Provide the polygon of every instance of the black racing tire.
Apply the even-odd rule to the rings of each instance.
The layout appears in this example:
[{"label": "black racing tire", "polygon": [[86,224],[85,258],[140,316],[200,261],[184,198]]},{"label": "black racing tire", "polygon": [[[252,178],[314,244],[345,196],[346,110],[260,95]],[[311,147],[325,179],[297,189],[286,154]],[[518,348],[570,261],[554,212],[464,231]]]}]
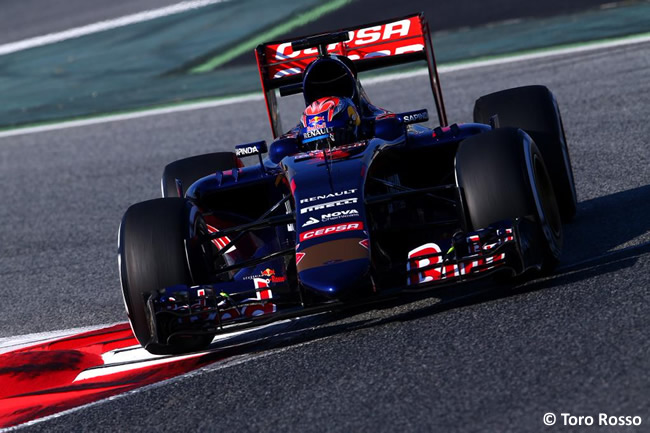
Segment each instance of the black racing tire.
[{"label": "black racing tire", "polygon": [[471,137],[461,142],[456,154],[455,167],[458,186],[462,188],[465,206],[470,231],[480,229],[502,220],[527,217],[533,217],[541,231],[539,239],[543,240],[542,245],[537,245],[542,254],[541,269],[548,272],[558,263],[563,241],[563,231],[560,213],[549,176],[541,153],[530,137],[523,130],[512,128],[494,130]]},{"label": "black racing tire", "polygon": [[190,185],[199,179],[219,171],[223,171],[242,166],[241,162],[233,152],[217,152],[206,154],[198,155],[175,161],[169,164],[164,168],[161,181],[162,197],[180,197],[177,186],[176,180],[180,179],[183,197]]},{"label": "black racing tire", "polygon": [[[211,343],[213,336],[195,336],[178,338],[169,344],[162,342],[154,343],[146,312],[146,301],[154,291],[177,284],[190,285],[201,283],[194,280],[189,267],[185,245],[196,245],[193,233],[196,228],[191,226],[202,222],[196,208],[184,199],[178,198],[161,198],[134,204],[124,214],[119,230],[118,241],[118,262],[124,302],[134,335],[141,345],[151,353],[160,354],[184,353],[202,349]],[[158,335],[159,340],[165,340],[164,336]]]},{"label": "black racing tire", "polygon": [[483,96],[475,102],[474,111],[474,122],[487,124],[493,115],[498,114],[499,127],[511,127],[523,129],[531,136],[544,158],[556,195],[562,218],[564,222],[570,221],[574,218],[577,208],[577,199],[574,179],[569,152],[560,111],[554,95],[547,87],[539,85],[509,89]]}]

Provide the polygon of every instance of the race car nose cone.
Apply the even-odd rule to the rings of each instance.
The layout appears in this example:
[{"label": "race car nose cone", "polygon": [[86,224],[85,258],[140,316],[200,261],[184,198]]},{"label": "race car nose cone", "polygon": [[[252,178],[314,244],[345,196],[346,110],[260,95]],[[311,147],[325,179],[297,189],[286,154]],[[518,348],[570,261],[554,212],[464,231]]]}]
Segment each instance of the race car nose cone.
[{"label": "race car nose cone", "polygon": [[301,271],[298,274],[301,284],[306,288],[318,294],[333,298],[352,296],[357,293],[362,291],[370,285],[369,270],[369,261],[366,259],[358,259],[336,263],[331,263]]}]

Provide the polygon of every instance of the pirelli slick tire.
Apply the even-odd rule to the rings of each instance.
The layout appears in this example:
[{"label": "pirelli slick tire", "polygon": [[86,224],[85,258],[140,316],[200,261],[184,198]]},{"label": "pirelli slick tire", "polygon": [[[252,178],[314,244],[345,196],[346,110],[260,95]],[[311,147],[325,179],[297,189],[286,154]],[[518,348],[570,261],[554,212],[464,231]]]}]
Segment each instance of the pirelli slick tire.
[{"label": "pirelli slick tire", "polygon": [[520,128],[527,132],[535,142],[545,161],[556,195],[560,211],[563,221],[568,222],[575,216],[577,207],[577,198],[571,162],[561,115],[555,98],[551,91],[544,86],[537,85],[509,89],[483,96],[475,102],[474,111],[474,122],[489,123],[491,116],[498,115],[499,127],[511,127]]},{"label": "pirelli slick tire", "polygon": [[[161,181],[162,197],[179,197],[184,196],[189,186],[199,179],[219,171],[228,170],[237,167],[242,167],[243,165],[233,152],[218,152],[199,155],[175,161],[169,164],[164,168]],[[180,181],[180,186],[176,181]],[[181,190],[179,195],[179,185]]]},{"label": "pirelli slick tire", "polygon": [[[184,199],[178,198],[161,198],[138,203],[130,207],[124,215],[119,229],[118,242],[118,261],[123,297],[131,326],[137,340],[150,352],[156,354],[173,354],[199,350],[210,344],[214,336],[202,336],[179,337],[168,342],[163,330],[158,326],[158,335],[153,334],[146,304],[149,297],[154,291],[177,284],[190,285],[205,277],[198,272],[200,258],[196,257],[195,250],[200,247],[197,237],[203,223],[197,209]],[[193,273],[188,264],[188,256],[193,263]]]},{"label": "pirelli slick tire", "polygon": [[456,154],[455,167],[458,185],[462,188],[470,229],[476,230],[502,220],[527,217],[532,217],[540,229],[540,245],[534,245],[542,254],[541,268],[544,271],[550,271],[557,263],[561,252],[563,240],[563,230],[559,210],[550,179],[541,153],[531,138],[523,130],[512,128],[505,128],[491,131],[471,137],[461,142]]}]

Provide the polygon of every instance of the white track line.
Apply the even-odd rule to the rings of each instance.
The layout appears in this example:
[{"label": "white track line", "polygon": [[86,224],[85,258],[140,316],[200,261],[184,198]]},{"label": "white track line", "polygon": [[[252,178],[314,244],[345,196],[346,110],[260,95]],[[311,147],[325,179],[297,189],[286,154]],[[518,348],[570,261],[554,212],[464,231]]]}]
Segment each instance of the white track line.
[{"label": "white track line", "polygon": [[[162,108],[150,109],[129,113],[109,115],[79,120],[64,121],[57,123],[31,127],[22,127],[0,131],[0,138],[65,129],[140,118],[151,116],[223,106],[247,102],[264,100],[262,93],[178,105]],[[650,41],[650,33],[637,36],[582,44],[577,46],[563,47],[524,54],[501,57],[495,59],[470,61],[451,65],[443,65],[438,68],[441,74],[484,67],[545,58],[570,54],[575,54],[602,49],[626,46]],[[370,78],[362,80],[364,84],[369,85],[426,75],[427,69],[419,69],[413,71],[389,74]]]},{"label": "white track line", "polygon": [[125,26],[187,11],[204,7],[212,4],[221,3],[230,0],[189,0],[165,7],[141,12],[74,28],[59,32],[48,34],[6,44],[0,45],[0,55],[5,55],[11,53],[54,43],[95,33]]},{"label": "white track line", "polygon": [[0,354],[9,352],[33,345],[40,344],[83,333],[111,327],[121,323],[114,323],[112,324],[108,324],[75,328],[23,335],[10,337],[0,338]]},{"label": "white track line", "polygon": [[5,137],[51,131],[76,127],[80,127],[111,122],[135,119],[145,117],[202,109],[235,104],[245,102],[263,100],[263,94],[246,95],[221,99],[179,105],[167,107],[150,109],[128,113],[108,115],[104,116],[78,120],[64,121],[60,123],[56,123],[32,127],[19,128],[0,131],[0,138]]}]

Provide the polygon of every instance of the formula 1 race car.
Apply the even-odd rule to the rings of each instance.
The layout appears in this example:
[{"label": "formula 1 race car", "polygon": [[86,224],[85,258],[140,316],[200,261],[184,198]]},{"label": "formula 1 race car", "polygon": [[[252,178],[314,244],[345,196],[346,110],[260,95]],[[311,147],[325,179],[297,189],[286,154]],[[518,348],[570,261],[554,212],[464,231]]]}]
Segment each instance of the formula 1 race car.
[{"label": "formula 1 race car", "polygon": [[[474,123],[448,124],[428,27],[424,17],[420,14],[290,41],[277,41],[259,45],[255,51],[274,141],[238,145],[235,152],[221,152],[189,157],[169,164],[162,173],[162,197],[136,204],[127,209],[119,229],[119,270],[124,300],[135,337],[150,352],[160,354],[189,352],[206,348],[217,333],[270,320],[303,315],[412,291],[430,290],[498,274],[502,280],[536,271],[550,271],[558,261],[563,242],[563,224],[576,213],[576,193],[562,120],[555,98],[545,86],[529,86],[506,90],[478,98],[474,108]],[[439,125],[432,129],[419,124],[429,119],[425,109],[396,114],[372,105],[357,76],[360,72],[415,61],[426,61]],[[306,107],[297,126],[283,133],[275,98],[279,95],[303,94]],[[255,158],[248,167],[241,160],[248,157]]]}]

